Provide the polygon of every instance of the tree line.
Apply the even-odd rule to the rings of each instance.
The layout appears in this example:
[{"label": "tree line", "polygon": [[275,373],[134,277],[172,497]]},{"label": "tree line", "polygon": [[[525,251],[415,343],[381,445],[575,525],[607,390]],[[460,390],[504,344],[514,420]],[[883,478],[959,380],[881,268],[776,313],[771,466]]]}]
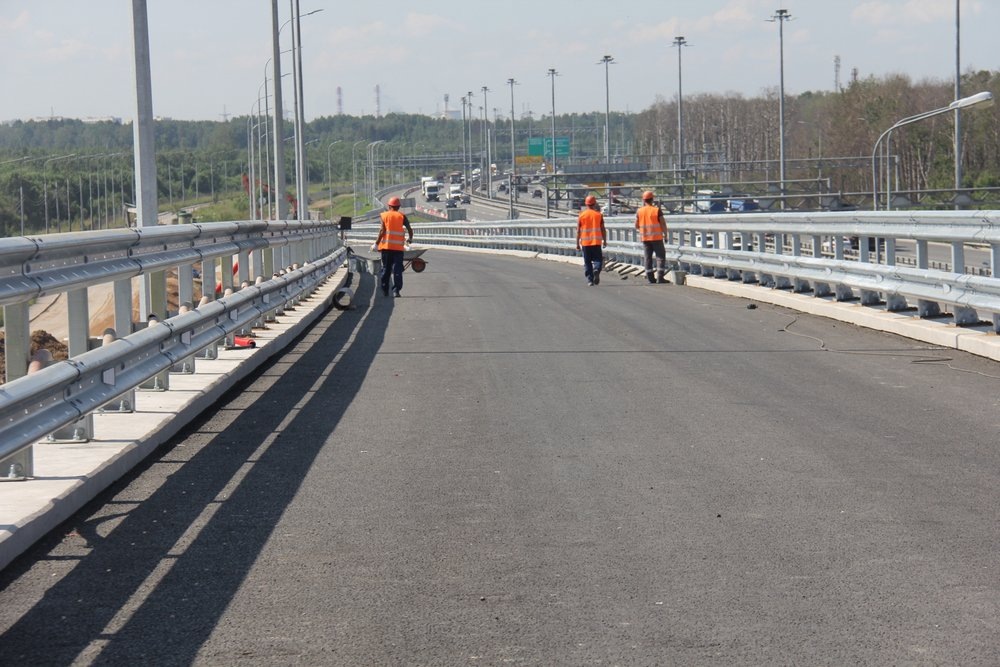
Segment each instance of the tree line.
[{"label": "tree line", "polygon": [[[903,75],[853,80],[840,92],[808,92],[785,100],[785,116],[787,179],[816,179],[822,172],[836,191],[870,192],[872,188],[871,158],[879,135],[904,118],[945,107],[954,99],[954,82],[927,80],[916,82]],[[743,180],[776,180],[780,141],[777,91],[770,91],[750,99],[738,94],[702,94],[683,99],[685,157],[688,165],[710,164],[715,176],[724,176],[718,163],[734,165]],[[950,112],[897,128],[892,134],[889,151],[896,188],[904,190],[950,189],[954,187],[954,115]],[[996,107],[961,112],[962,188],[1000,187],[1000,115]],[[636,118],[635,136],[640,152],[660,156],[671,166],[680,161],[678,154],[677,99],[660,99]],[[987,91],[1000,98],[1000,74],[989,70],[964,74],[960,85],[964,95]]]},{"label": "tree line", "polygon": [[[774,182],[778,179],[779,131],[777,90],[767,90],[751,98],[739,93],[690,95],[683,99],[684,156],[678,154],[677,99],[661,98],[640,113],[598,112],[555,115],[556,135],[570,138],[570,162],[604,162],[605,128],[612,161],[640,162],[667,174],[660,181]],[[128,124],[55,119],[0,124],[0,224],[4,235],[35,232],[123,225],[126,205],[136,200],[133,191],[132,127]],[[852,80],[842,91],[808,92],[785,99],[786,178],[791,181],[825,180],[831,189],[846,192],[871,192],[870,157],[879,135],[901,118],[949,105],[953,98],[953,83],[939,80],[914,81],[902,75]],[[324,116],[310,121],[305,128],[307,180],[311,183],[352,183],[370,142],[385,141],[378,159],[402,164],[437,154],[461,169],[463,151],[476,165],[488,155],[502,168],[510,163],[510,117],[498,116],[463,121],[393,113],[382,117]],[[158,198],[163,209],[197,198],[241,195],[249,158],[247,145],[266,146],[271,138],[256,135],[266,125],[260,118],[241,116],[222,121],[156,120]],[[921,190],[953,187],[953,117],[949,112],[894,131],[889,151],[893,158],[894,188]],[[1000,187],[1000,114],[996,108],[962,112],[962,160],[963,187]],[[515,151],[519,157],[527,155],[530,138],[550,136],[551,117],[527,115],[514,119]],[[1000,97],[1000,73],[985,70],[964,74],[961,84],[964,95],[987,90]],[[281,129],[286,139],[295,132],[288,120]],[[293,173],[290,149],[286,151],[287,173]]]}]

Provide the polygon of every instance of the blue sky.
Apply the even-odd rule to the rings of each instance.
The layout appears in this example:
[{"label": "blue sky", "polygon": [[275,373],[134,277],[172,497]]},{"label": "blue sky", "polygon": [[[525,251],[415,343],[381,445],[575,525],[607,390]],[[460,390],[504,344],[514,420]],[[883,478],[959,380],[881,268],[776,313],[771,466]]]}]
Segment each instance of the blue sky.
[{"label": "blue sky", "polygon": [[[683,52],[683,94],[738,92],[751,97],[779,84],[778,25],[766,20],[782,7],[793,16],[784,26],[785,88],[789,94],[834,88],[834,56],[841,57],[841,82],[847,84],[855,67],[861,77],[901,72],[915,79],[951,80],[955,70],[955,1],[949,0],[634,0],[619,3],[587,0],[433,2],[299,0],[301,13],[324,10],[302,19],[306,117],[335,114],[339,85],[345,114],[375,113],[375,85],[381,90],[381,112],[435,113],[448,93],[452,110],[469,90],[478,116],[483,86],[488,86],[487,107],[509,113],[512,98],[507,80],[514,77],[514,108],[519,115],[530,109],[539,118],[552,108],[549,67],[560,71],[555,81],[556,113],[603,111],[605,102],[604,53],[616,58],[609,71],[612,110],[640,112],[660,97],[671,99],[677,94],[677,51],[670,43],[680,34],[691,44]],[[130,0],[0,0],[0,120],[54,115],[72,117],[116,116],[128,118],[134,115]],[[148,0],[154,113],[180,119],[221,119],[223,113],[245,116],[256,103],[270,55],[270,0]],[[961,69],[1000,69],[995,33],[1000,24],[1000,1],[961,0]],[[282,23],[289,17],[289,0],[278,0]],[[283,48],[291,49],[291,32],[288,26],[281,33]],[[290,76],[283,89],[290,96]],[[286,54],[284,71],[292,71]]]}]

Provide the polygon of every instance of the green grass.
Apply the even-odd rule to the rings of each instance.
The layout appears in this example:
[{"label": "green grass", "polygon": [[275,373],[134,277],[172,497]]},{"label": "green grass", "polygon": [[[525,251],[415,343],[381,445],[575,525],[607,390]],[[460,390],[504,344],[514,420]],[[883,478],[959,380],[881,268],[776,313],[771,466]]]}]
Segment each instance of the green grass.
[{"label": "green grass", "polygon": [[202,207],[193,212],[194,221],[199,222],[214,222],[240,220],[245,220],[249,218],[248,211],[248,199],[244,196],[221,200],[217,203]]}]

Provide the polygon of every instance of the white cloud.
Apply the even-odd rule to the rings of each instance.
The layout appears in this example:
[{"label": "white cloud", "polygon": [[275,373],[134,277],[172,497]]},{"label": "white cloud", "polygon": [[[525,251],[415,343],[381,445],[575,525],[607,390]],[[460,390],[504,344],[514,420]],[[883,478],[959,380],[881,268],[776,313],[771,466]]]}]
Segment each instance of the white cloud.
[{"label": "white cloud", "polygon": [[6,19],[0,15],[0,35],[14,33],[24,29],[30,22],[30,16],[28,10],[22,10],[12,19]]}]

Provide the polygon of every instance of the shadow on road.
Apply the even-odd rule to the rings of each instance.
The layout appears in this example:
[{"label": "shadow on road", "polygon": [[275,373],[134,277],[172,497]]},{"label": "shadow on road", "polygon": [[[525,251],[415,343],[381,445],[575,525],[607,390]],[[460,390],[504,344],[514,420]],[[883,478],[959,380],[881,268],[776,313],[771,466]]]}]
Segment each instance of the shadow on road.
[{"label": "shadow on road", "polygon": [[149,463],[113,487],[0,574],[0,589],[12,596],[12,583],[19,577],[38,577],[35,562],[55,561],[69,571],[51,587],[0,638],[2,662],[29,664],[69,664],[80,658],[100,664],[191,664],[242,584],[308,472],[316,456],[357,393],[382,342],[392,308],[390,299],[377,305],[372,297],[375,283],[370,275],[362,275],[357,286],[356,308],[335,316],[330,312],[280,356],[226,395],[213,413],[204,416],[156,453]]}]

